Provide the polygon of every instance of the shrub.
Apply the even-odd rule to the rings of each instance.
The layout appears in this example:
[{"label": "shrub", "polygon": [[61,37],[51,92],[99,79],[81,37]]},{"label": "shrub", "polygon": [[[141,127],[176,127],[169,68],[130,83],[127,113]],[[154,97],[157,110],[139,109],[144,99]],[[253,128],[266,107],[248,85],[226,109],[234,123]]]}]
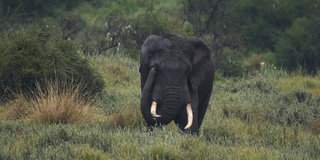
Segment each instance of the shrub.
[{"label": "shrub", "polygon": [[[250,77],[237,82],[233,82],[226,85],[219,83],[215,84],[215,92],[222,94],[215,96],[214,100],[217,101],[224,100],[216,105],[221,107],[222,114],[226,117],[236,117],[247,123],[268,122],[272,124],[286,126],[292,126],[301,125],[307,127],[315,116],[319,116],[320,110],[319,110],[317,97],[312,97],[310,92],[303,90],[296,89],[288,91],[281,90],[281,84],[275,77],[280,75],[272,73],[264,73],[254,77]],[[287,79],[284,74],[281,79]],[[274,76],[270,75],[274,74]]]},{"label": "shrub", "polygon": [[54,27],[33,25],[18,30],[9,30],[2,35],[0,41],[0,94],[5,99],[10,98],[12,92],[15,93],[20,92],[24,94],[32,93],[35,89],[36,82],[40,84],[40,86],[45,86],[45,79],[50,79],[54,80],[64,77],[65,83],[69,85],[82,83],[85,87],[81,87],[81,94],[88,93],[89,96],[93,96],[101,91],[104,85],[103,81],[100,75],[95,72],[84,57],[80,54],[72,41],[62,39],[60,29]]},{"label": "shrub", "polygon": [[243,63],[243,59],[239,52],[234,51],[230,49],[224,49],[226,50],[221,50],[214,53],[214,58],[216,65],[218,73],[225,77],[235,77],[242,76],[244,71]]}]

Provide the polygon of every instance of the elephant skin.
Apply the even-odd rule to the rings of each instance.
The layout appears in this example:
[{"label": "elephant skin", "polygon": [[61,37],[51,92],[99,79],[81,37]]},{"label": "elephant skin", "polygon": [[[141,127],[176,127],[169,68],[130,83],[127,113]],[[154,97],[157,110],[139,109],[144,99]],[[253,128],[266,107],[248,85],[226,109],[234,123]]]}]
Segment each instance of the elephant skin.
[{"label": "elephant skin", "polygon": [[196,38],[189,38],[172,34],[167,34],[160,37],[155,35],[152,35],[147,38],[142,46],[141,52],[140,69],[139,69],[141,77],[141,98],[140,102],[141,112],[149,128],[153,128],[155,126],[162,126],[174,121],[182,131],[194,134],[198,134],[208,106],[212,91],[215,69],[213,60],[211,56],[209,48],[203,40]]}]

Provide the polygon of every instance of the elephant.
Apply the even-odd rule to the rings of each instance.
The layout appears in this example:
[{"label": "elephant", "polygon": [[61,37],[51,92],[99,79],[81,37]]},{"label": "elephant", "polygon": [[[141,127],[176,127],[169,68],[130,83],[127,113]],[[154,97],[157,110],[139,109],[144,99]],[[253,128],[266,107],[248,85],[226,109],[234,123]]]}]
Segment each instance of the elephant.
[{"label": "elephant", "polygon": [[198,38],[190,38],[173,34],[166,34],[161,36],[151,35],[145,40],[142,46],[141,51],[140,66],[139,70],[141,78],[141,93],[140,106],[141,112],[147,124],[148,128],[152,129],[155,126],[161,126],[166,125],[173,121],[177,124],[181,131],[193,134],[199,134],[199,130],[205,115],[212,92],[215,69],[214,61],[211,57],[210,50],[204,41]]}]

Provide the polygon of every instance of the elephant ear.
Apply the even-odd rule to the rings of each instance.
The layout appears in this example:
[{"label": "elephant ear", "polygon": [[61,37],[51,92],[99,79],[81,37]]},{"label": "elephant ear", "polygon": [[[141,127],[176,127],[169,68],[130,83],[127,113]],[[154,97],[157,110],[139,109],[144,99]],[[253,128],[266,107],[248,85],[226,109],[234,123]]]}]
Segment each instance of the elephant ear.
[{"label": "elephant ear", "polygon": [[203,83],[203,81],[205,81],[208,75],[212,75],[207,73],[215,68],[211,68],[214,67],[210,52],[209,48],[208,47],[204,41],[200,39],[195,39],[191,41],[194,43],[194,49],[192,57],[192,71],[190,77],[189,77],[193,90],[197,90],[199,85]]}]

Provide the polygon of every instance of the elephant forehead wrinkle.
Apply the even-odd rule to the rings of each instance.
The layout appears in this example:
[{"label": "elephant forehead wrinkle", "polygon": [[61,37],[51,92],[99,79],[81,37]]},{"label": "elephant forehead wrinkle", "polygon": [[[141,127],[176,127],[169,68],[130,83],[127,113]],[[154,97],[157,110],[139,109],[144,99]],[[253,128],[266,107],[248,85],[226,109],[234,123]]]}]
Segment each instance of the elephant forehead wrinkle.
[{"label": "elephant forehead wrinkle", "polygon": [[168,51],[169,55],[173,57],[172,58],[174,57],[185,58],[186,54],[185,56],[186,52],[180,49],[172,49]]},{"label": "elephant forehead wrinkle", "polygon": [[162,92],[167,93],[171,93],[169,92],[174,93],[183,93],[184,92],[183,87],[182,87],[175,85],[174,86],[176,87],[164,87],[162,90]]},{"label": "elephant forehead wrinkle", "polygon": [[166,73],[163,73],[161,76],[162,82],[162,86],[163,84],[165,88],[165,84],[166,85],[172,86],[168,84],[174,84],[178,85],[179,84],[183,84],[185,83],[187,79],[186,75],[178,70],[166,70]]},{"label": "elephant forehead wrinkle", "polygon": [[190,66],[191,68],[191,63],[184,58],[183,58],[176,56],[168,56],[162,63],[164,67],[165,68],[169,70],[167,71],[172,70],[184,70],[189,68]]}]

